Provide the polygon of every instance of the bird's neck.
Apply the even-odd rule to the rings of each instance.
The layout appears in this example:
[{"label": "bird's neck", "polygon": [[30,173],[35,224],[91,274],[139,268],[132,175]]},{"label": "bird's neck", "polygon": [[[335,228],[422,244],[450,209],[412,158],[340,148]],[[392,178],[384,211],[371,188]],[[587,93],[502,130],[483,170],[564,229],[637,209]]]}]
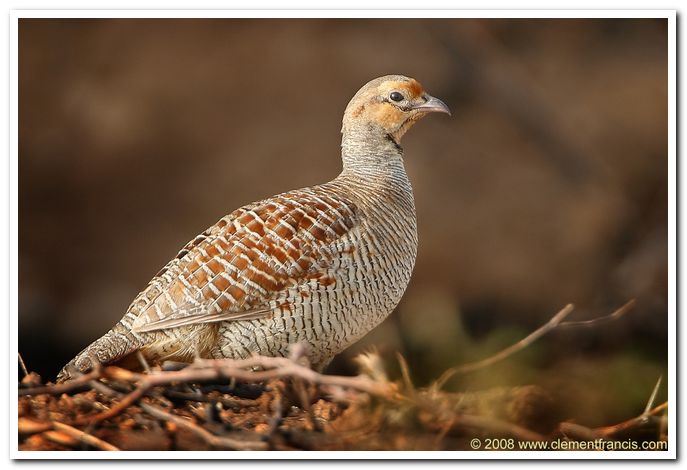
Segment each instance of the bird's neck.
[{"label": "bird's neck", "polygon": [[343,135],[341,144],[342,152],[343,174],[357,177],[364,181],[393,176],[405,176],[405,169],[403,163],[403,149],[392,137],[379,131],[375,132],[370,129],[362,129],[360,130],[351,130]]},{"label": "bird's neck", "polygon": [[382,221],[386,220],[392,213],[411,233],[416,231],[415,208],[412,187],[404,167],[402,148],[391,138],[381,134],[369,136],[363,139],[345,134],[342,140],[342,149],[343,171],[332,183],[349,196],[352,201],[368,215]]},{"label": "bird's neck", "polygon": [[345,191],[349,191],[351,195],[362,206],[371,207],[377,207],[386,212],[395,208],[401,210],[407,215],[407,220],[414,220],[415,210],[411,184],[404,168],[403,155],[403,150],[392,138],[381,134],[369,134],[363,138],[358,135],[344,134],[342,141],[342,151],[343,171],[335,180]]}]

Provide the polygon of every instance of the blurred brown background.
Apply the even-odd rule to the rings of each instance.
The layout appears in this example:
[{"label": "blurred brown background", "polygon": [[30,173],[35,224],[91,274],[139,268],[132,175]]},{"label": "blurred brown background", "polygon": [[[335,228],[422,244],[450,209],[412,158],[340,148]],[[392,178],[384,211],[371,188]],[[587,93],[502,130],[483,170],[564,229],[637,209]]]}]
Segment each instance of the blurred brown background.
[{"label": "blurred brown background", "polygon": [[424,386],[450,366],[486,357],[528,334],[569,301],[577,305],[575,320],[607,314],[633,297],[638,306],[622,320],[590,329],[557,331],[503,363],[450,382],[453,389],[469,390],[526,383],[540,383],[557,396],[561,415],[594,426],[640,413],[667,359],[667,20],[283,20],[73,20],[21,19],[19,30],[19,347],[29,368],[50,379],[69,358],[116,323],[138,291],[189,239],[238,206],[285,190],[331,180],[339,171],[340,118],[349,99],[368,79],[396,72],[414,77],[452,108],[453,117],[430,116],[404,137],[407,169],[414,186],[418,214],[420,246],[415,274],[400,307],[386,322],[331,366],[331,372],[351,373],[353,354],[375,345],[394,371],[396,350],[406,356],[415,380]]}]

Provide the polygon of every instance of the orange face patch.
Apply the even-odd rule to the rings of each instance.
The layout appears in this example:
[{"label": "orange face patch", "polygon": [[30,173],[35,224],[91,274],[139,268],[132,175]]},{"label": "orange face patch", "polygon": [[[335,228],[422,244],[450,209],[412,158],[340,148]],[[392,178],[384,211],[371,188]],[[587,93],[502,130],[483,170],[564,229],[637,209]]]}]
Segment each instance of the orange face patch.
[{"label": "orange face patch", "polygon": [[376,103],[369,107],[368,114],[370,120],[377,123],[387,130],[391,131],[400,127],[407,118],[407,116],[405,112],[386,102]]}]

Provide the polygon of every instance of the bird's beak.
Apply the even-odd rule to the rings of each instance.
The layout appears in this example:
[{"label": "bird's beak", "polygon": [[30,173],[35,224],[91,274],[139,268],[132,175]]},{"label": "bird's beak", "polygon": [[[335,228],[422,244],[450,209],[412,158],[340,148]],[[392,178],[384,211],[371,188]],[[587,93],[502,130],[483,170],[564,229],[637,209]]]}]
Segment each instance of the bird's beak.
[{"label": "bird's beak", "polygon": [[445,113],[451,116],[451,113],[448,107],[444,102],[437,98],[430,95],[426,95],[427,101],[419,105],[413,106],[413,109],[422,112],[426,113],[435,112]]}]

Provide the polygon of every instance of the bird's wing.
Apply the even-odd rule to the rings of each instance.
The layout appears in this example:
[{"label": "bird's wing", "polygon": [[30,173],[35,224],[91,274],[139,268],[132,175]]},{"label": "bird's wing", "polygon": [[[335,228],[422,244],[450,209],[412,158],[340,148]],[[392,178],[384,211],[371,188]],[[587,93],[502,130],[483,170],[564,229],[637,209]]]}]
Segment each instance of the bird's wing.
[{"label": "bird's wing", "polygon": [[331,196],[317,187],[283,194],[242,208],[222,219],[184,247],[176,258],[162,270],[139,297],[152,299],[132,323],[132,330],[139,333],[204,323],[232,320],[248,320],[262,318],[271,314],[275,307],[273,302],[285,289],[313,280],[325,283],[324,272],[333,259],[352,248],[345,245],[355,243],[355,237],[346,237],[347,243],[337,243],[356,226],[359,217],[355,204]]}]

